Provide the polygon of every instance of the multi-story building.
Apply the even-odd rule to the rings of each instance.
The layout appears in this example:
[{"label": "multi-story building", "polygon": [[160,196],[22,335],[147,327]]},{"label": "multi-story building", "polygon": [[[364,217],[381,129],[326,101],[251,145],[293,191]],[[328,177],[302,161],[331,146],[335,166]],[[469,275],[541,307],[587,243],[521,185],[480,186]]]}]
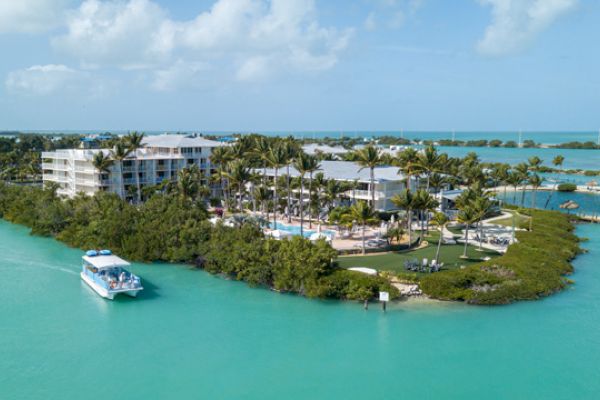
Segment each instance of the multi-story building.
[{"label": "multi-story building", "polygon": [[[343,198],[348,202],[359,200],[371,201],[372,195],[370,184],[370,172],[369,168],[361,168],[357,163],[345,161],[320,161],[320,169],[314,173],[323,172],[325,179],[331,179],[343,182],[356,182],[355,188],[344,193]],[[374,168],[374,196],[375,200],[374,209],[384,211],[390,210],[399,208],[391,202],[391,197],[399,193],[406,188],[406,178],[402,175],[398,173],[398,168],[389,166],[382,166]],[[293,166],[290,170],[290,176],[295,177],[301,176]],[[274,169],[266,169],[267,176],[274,177]],[[279,177],[286,170],[282,168],[279,171]],[[416,183],[412,183],[413,188]],[[262,173],[262,170],[256,171]]]},{"label": "multi-story building", "polygon": [[202,184],[208,184],[210,176],[214,172],[210,162],[210,157],[213,148],[223,146],[223,143],[202,138],[179,135],[157,135],[144,137],[143,147],[132,153],[121,162],[113,162],[109,169],[108,173],[99,171],[93,164],[94,155],[99,152],[109,155],[111,150],[105,149],[76,149],[60,150],[42,153],[43,182],[56,182],[59,186],[58,193],[66,196],[73,197],[78,193],[83,193],[91,195],[98,191],[105,191],[117,193],[122,197],[130,197],[133,188],[137,188],[138,180],[141,187],[155,185],[167,180],[175,180],[179,170],[192,165],[197,165],[203,177]]}]

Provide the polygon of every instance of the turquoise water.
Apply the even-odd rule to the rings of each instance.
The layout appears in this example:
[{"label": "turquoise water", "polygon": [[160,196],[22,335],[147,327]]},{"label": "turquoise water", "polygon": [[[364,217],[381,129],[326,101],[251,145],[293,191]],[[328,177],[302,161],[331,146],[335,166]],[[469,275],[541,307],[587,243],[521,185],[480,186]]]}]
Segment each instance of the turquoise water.
[{"label": "turquoise water", "polygon": [[541,157],[545,166],[553,167],[552,162],[553,158],[558,155],[562,155],[565,159],[563,166],[564,169],[572,169],[595,170],[600,169],[600,150],[572,149],[532,148],[516,148],[512,149],[500,148],[474,147],[448,147],[440,146],[439,151],[447,153],[453,157],[463,157],[470,152],[476,152],[482,161],[489,162],[504,162],[513,165],[522,162],[527,162],[528,158],[535,156]]},{"label": "turquoise water", "polygon": [[576,259],[575,285],[565,292],[541,301],[494,308],[474,307],[457,304],[394,304],[384,313],[373,304],[368,312],[354,302],[318,301],[251,288],[242,283],[230,282],[183,266],[134,264],[131,271],[142,276],[147,289],[138,299],[102,300],[80,281],[78,274],[81,252],[49,239],[28,236],[26,229],[0,221],[0,350],[0,399],[257,399],[365,399],[369,398],[544,399],[596,399],[600,388],[597,369],[600,356],[600,272],[597,268],[600,229],[599,225],[581,225],[577,232],[591,240],[583,245],[592,251]]},{"label": "turquoise water", "polygon": [[[279,230],[289,232],[294,235],[300,235],[301,231],[299,226],[282,224],[278,222],[276,228]],[[317,232],[317,230],[304,229],[302,232],[304,237],[309,238],[313,234]],[[332,238],[335,236],[335,231],[323,229],[321,232],[326,235]],[[269,227],[274,230],[274,224],[271,222],[269,222]]]},{"label": "turquoise water", "polygon": [[[594,215],[600,213],[600,194],[594,194],[574,192],[560,192],[538,191],[536,195],[536,208],[545,208],[551,210],[560,210],[559,205],[569,200],[575,201],[579,204],[580,208],[572,211],[572,213]],[[521,205],[523,191],[513,192],[508,191],[505,198],[503,192],[498,193],[497,197],[512,204]],[[533,196],[531,191],[525,191],[524,207],[532,207]]]},{"label": "turquoise water", "polygon": [[[383,131],[379,130],[363,131],[347,130],[325,131],[252,131],[245,132],[219,131],[205,131],[201,129],[188,130],[189,133],[198,132],[207,134],[224,135],[235,133],[258,133],[271,136],[293,136],[299,138],[337,138],[342,137],[371,138],[381,136],[388,136],[403,137],[408,139],[437,140],[446,139],[451,140],[453,136],[452,130],[438,131],[417,131],[407,130],[401,131],[397,130]],[[576,141],[584,142],[588,141],[597,142],[599,137],[599,131],[522,131],[521,136],[522,140],[532,140],[537,143],[554,144]],[[519,131],[454,131],[454,138],[461,141],[488,139],[486,140],[499,139],[505,141],[519,141]],[[27,133],[57,134],[62,133],[97,134],[105,133],[107,131],[89,130],[66,130],[60,131],[52,130],[38,131],[23,131]],[[164,130],[148,130],[145,134],[161,134],[167,132]],[[112,130],[116,134],[127,134],[128,130]]]}]

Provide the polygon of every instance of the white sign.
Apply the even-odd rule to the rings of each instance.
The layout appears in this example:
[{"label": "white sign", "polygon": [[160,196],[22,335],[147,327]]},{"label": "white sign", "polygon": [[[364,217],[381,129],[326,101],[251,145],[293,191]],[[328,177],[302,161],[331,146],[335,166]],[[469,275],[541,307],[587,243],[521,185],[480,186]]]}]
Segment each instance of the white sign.
[{"label": "white sign", "polygon": [[379,300],[384,302],[388,302],[389,300],[389,293],[387,292],[379,292]]}]

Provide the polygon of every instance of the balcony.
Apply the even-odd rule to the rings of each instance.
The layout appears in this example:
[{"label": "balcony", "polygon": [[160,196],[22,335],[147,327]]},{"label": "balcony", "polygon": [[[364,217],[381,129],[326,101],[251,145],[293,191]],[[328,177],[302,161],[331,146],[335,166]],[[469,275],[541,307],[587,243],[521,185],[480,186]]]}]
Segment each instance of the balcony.
[{"label": "balcony", "polygon": [[69,164],[59,163],[42,163],[42,169],[47,170],[60,170],[64,171],[72,169],[71,168]]},{"label": "balcony", "polygon": [[[345,196],[351,198],[355,197],[356,199],[367,200],[371,200],[371,191],[367,190],[349,190],[344,193]],[[375,200],[379,200],[393,195],[390,193],[386,195],[386,192],[374,190]]]}]

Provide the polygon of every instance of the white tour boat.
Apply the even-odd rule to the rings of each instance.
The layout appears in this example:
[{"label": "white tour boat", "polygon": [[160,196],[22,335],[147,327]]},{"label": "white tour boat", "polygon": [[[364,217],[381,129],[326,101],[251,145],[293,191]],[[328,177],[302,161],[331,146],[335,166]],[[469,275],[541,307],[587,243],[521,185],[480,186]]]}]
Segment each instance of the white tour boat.
[{"label": "white tour boat", "polygon": [[110,250],[89,250],[82,258],[83,262],[81,275],[81,279],[85,282],[102,297],[112,300],[117,294],[122,293],[134,297],[143,289],[140,278],[125,269],[131,264],[117,256],[112,254]]}]

